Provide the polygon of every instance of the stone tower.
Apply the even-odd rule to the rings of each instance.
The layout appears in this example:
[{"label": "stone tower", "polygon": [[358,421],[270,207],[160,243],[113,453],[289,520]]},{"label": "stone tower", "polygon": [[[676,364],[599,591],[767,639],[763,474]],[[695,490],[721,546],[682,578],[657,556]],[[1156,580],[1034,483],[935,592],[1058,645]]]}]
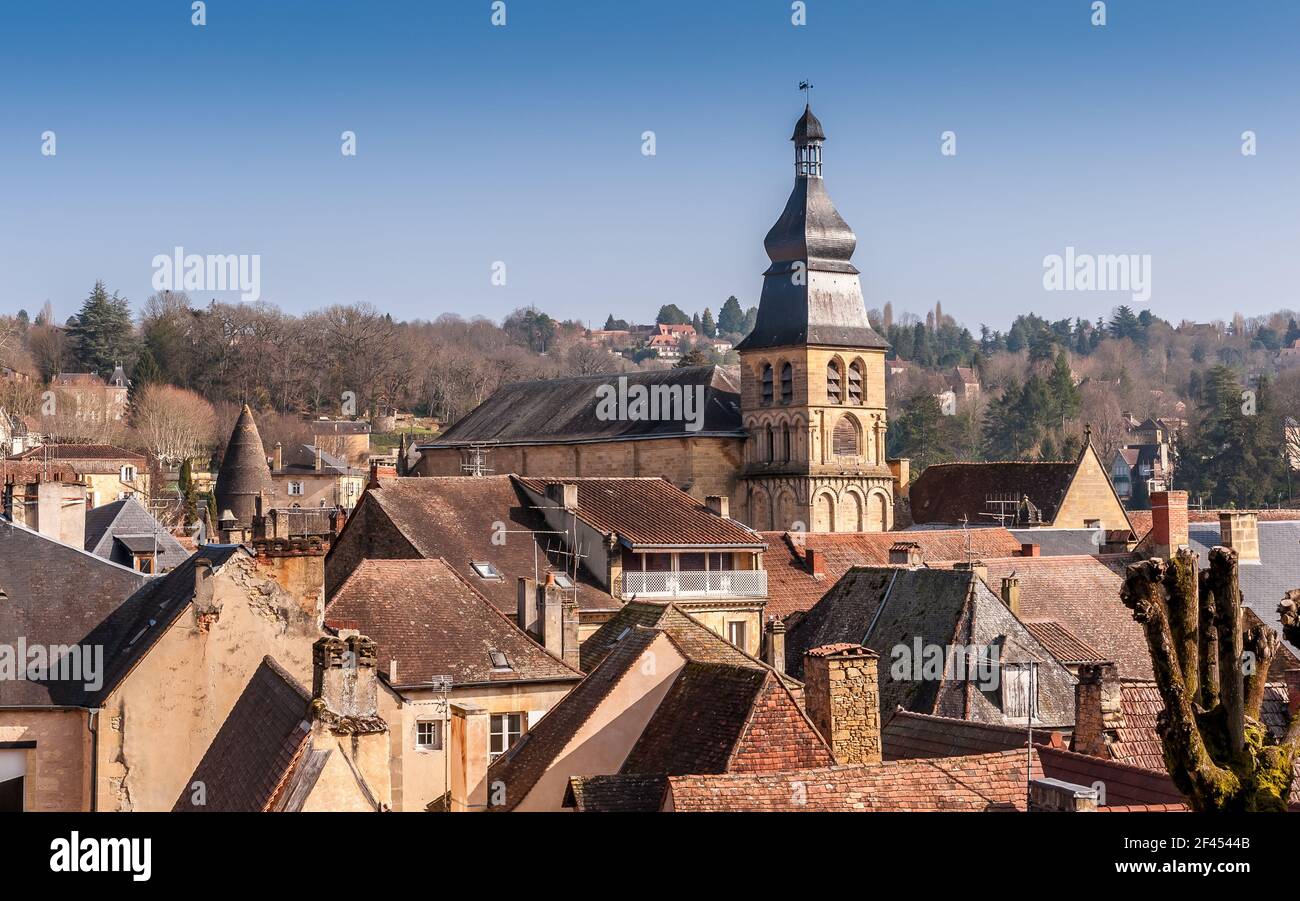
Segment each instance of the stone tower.
[{"label": "stone tower", "polygon": [[755,328],[737,347],[741,362],[742,417],[747,434],[743,475],[748,523],[758,529],[826,531],[880,531],[892,528],[895,477],[885,457],[886,413],[884,358],[889,346],[868,323],[857,269],[850,263],[857,237],[834,208],[823,184],[822,151],[825,134],[819,121],[807,107],[794,129],[795,184],[784,210],[764,241],[772,265],[766,270]]},{"label": "stone tower", "polygon": [[250,407],[245,404],[231,434],[218,474],[215,486],[218,522],[216,526],[223,542],[239,543],[250,539],[254,516],[259,514],[259,500],[268,504],[274,490],[264,448]]}]

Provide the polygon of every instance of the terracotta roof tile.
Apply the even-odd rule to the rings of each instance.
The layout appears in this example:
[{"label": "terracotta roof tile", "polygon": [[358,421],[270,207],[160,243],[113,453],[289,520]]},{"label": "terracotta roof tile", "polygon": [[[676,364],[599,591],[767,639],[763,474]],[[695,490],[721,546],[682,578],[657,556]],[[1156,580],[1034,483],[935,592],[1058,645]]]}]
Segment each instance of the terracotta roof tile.
[{"label": "terracotta roof tile", "polygon": [[1085,643],[1058,622],[1052,621],[1024,621],[1025,626],[1052,654],[1059,661],[1068,665],[1109,662],[1098,651]]},{"label": "terracotta roof tile", "polygon": [[1078,466],[1077,462],[1014,462],[936,464],[926,467],[910,490],[913,520],[917,523],[960,523],[964,517],[973,523],[987,521],[986,513],[998,512],[987,505],[988,498],[995,495],[1019,502],[1025,496],[1041,511],[1045,523],[1053,522]]}]

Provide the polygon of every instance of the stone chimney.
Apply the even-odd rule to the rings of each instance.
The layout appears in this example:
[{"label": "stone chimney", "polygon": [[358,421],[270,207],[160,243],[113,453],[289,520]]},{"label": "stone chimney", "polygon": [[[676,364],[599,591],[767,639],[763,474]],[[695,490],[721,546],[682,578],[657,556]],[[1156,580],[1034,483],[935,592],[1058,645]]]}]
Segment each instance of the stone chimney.
[{"label": "stone chimney", "polygon": [[1078,673],[1078,681],[1075,692],[1076,718],[1071,751],[1097,757],[1109,758],[1109,746],[1117,740],[1116,730],[1125,726],[1121,700],[1122,694],[1116,666],[1110,663],[1080,665]]},{"label": "stone chimney", "polygon": [[552,483],[547,485],[546,496],[556,505],[566,510],[572,511],[578,509],[578,486],[574,483]]},{"label": "stone chimney", "polygon": [[310,708],[312,720],[312,741],[314,747],[336,749],[344,755],[379,810],[391,808],[390,746],[387,723],[378,715],[378,680],[375,642],[353,631],[345,637],[322,637],[313,644],[313,696]]},{"label": "stone chimney", "polygon": [[1178,548],[1188,544],[1188,495],[1186,491],[1162,491],[1151,493],[1150,498],[1152,514],[1152,539],[1153,543],[1152,556],[1170,560]]},{"label": "stone chimney", "polygon": [[917,542],[899,541],[890,546],[888,558],[890,564],[913,566],[919,566],[922,562],[922,548]]},{"label": "stone chimney", "polygon": [[277,442],[274,447],[272,469],[274,471],[281,471],[283,468],[283,450],[281,442]]},{"label": "stone chimney", "polygon": [[785,673],[785,638],[786,628],[784,623],[781,619],[774,617],[768,621],[766,629],[767,634],[765,646],[766,650],[765,661],[779,673]]},{"label": "stone chimney", "polygon": [[729,498],[718,495],[711,495],[706,497],[705,501],[708,509],[716,515],[723,518],[729,518]]},{"label": "stone chimney", "polygon": [[825,557],[823,552],[813,548],[805,548],[805,556],[809,572],[817,579],[821,579],[825,577]]},{"label": "stone chimney", "polygon": [[450,706],[450,770],[451,782],[449,794],[449,807],[451,812],[480,812],[486,810],[488,800],[487,771],[489,760],[489,713],[485,708],[466,702],[452,702]]},{"label": "stone chimney", "polygon": [[1030,812],[1096,812],[1098,808],[1099,793],[1096,788],[1075,784],[1052,778],[1038,778],[1031,781],[1028,808]]},{"label": "stone chimney", "polygon": [[1025,557],[1036,557],[1040,556],[1040,546],[1035,543],[1022,543],[1021,547],[1020,556]]},{"label": "stone chimney", "polygon": [[579,665],[579,616],[576,600],[566,594],[558,585],[553,572],[548,572],[545,581],[536,588],[536,613],[539,642],[554,656],[560,658],[576,669]]},{"label": "stone chimney", "polygon": [[523,577],[519,577],[517,581],[517,626],[535,638],[540,634],[536,599],[537,595],[537,585],[534,580]]},{"label": "stone chimney", "polygon": [[879,764],[882,758],[878,682],[878,654],[864,647],[841,642],[809,650],[804,656],[805,700],[807,714],[829,745],[838,764]]},{"label": "stone chimney", "polygon": [[313,449],[314,451],[314,468],[317,472],[321,471],[323,467],[322,456],[322,451],[319,445],[315,445]]},{"label": "stone chimney", "polygon": [[1020,581],[1014,572],[1009,576],[1002,578],[1000,593],[1002,599],[1012,613],[1018,617],[1020,613],[1020,604],[1021,594]]},{"label": "stone chimney", "polygon": [[986,564],[982,561],[976,560],[970,561],[960,561],[954,565],[954,569],[961,571],[973,572],[976,576],[987,583],[988,577],[988,569]]},{"label": "stone chimney", "polygon": [[1253,513],[1221,512],[1219,516],[1220,532],[1220,543],[1237,551],[1239,563],[1260,563],[1257,516]]}]

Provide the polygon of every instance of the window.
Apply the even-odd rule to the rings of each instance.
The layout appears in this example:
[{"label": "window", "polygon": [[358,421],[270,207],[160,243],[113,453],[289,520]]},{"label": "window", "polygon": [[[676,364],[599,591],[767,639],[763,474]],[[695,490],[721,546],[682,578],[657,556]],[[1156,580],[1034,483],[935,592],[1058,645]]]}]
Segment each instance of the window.
[{"label": "window", "polygon": [[127,482],[134,482],[137,476],[137,469],[132,465],[125,465],[121,467],[120,476],[122,481]]},{"label": "window", "polygon": [[788,423],[783,425],[782,441],[783,445],[783,462],[790,462],[792,458],[792,433]]},{"label": "window", "polygon": [[558,587],[565,590],[570,590],[574,588],[574,583],[570,576],[566,574],[557,572],[555,575],[555,582]]},{"label": "window", "polygon": [[855,404],[861,404],[863,401],[863,377],[860,363],[856,361],[850,365],[848,375],[848,392],[849,402]]},{"label": "window", "polygon": [[524,714],[519,713],[492,714],[490,719],[489,754],[490,762],[506,752],[521,737]]},{"label": "window", "polygon": [[771,425],[767,425],[765,433],[765,459],[770,462],[774,462],[776,460],[774,431]]},{"label": "window", "polygon": [[304,492],[304,483],[301,481],[290,481],[288,484],[288,494],[291,496],[301,496]]},{"label": "window", "polygon": [[828,402],[834,404],[838,404],[842,402],[842,398],[841,371],[838,362],[833,360],[827,365],[827,394]]},{"label": "window", "polygon": [[762,403],[765,405],[771,405],[773,398],[773,367],[769,364],[765,364],[762,373]]},{"label": "window", "polygon": [[837,423],[833,431],[832,438],[833,452],[835,456],[853,457],[859,455],[859,436],[857,426],[852,416],[845,414]]},{"label": "window", "polygon": [[442,750],[443,745],[442,738],[443,733],[441,721],[419,721],[416,725],[416,748],[422,750],[437,751]]},{"label": "window", "polygon": [[503,578],[501,573],[493,563],[484,561],[474,561],[471,565],[477,575],[481,578],[487,580],[500,580]]},{"label": "window", "polygon": [[0,812],[21,812],[24,808],[24,782],[26,771],[27,750],[23,749],[0,750]]},{"label": "window", "polygon": [[510,670],[511,668],[507,656],[499,650],[495,649],[490,649],[489,654],[491,665],[494,670]]},{"label": "window", "polygon": [[791,363],[787,362],[783,364],[781,372],[781,403],[786,404],[791,403],[793,396],[793,368]]},{"label": "window", "polygon": [[746,623],[743,621],[727,621],[727,640],[736,647],[743,650],[746,645]]},{"label": "window", "polygon": [[1037,701],[1038,683],[1035,664],[1002,664],[1001,686],[1003,711],[1006,716],[1016,718],[1037,717],[1038,713]]}]

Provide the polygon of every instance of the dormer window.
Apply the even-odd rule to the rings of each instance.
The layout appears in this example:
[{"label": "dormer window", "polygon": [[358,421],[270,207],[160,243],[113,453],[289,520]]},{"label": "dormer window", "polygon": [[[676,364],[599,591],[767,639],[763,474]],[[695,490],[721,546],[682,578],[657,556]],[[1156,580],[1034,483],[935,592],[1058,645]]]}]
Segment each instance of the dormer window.
[{"label": "dormer window", "polygon": [[474,571],[481,579],[492,581],[498,581],[503,579],[502,574],[496,566],[490,562],[484,561],[474,561],[471,565]]}]

